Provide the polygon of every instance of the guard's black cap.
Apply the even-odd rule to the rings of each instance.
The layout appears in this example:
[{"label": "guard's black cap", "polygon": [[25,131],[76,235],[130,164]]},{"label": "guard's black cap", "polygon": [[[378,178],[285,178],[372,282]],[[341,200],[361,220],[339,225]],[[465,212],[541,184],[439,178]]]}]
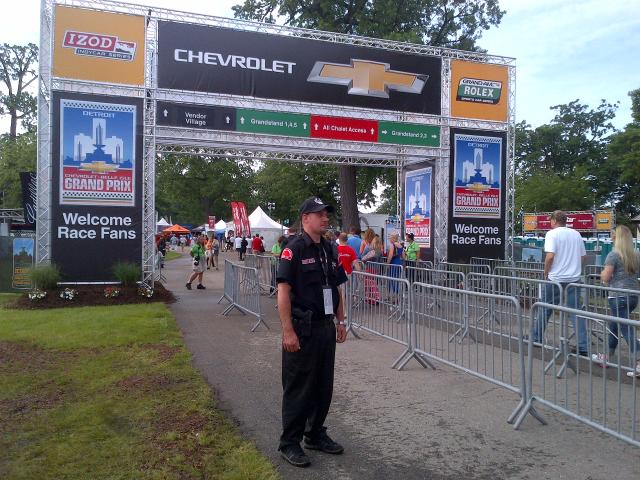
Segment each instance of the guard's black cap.
[{"label": "guard's black cap", "polygon": [[333,213],[334,209],[332,206],[324,204],[318,197],[310,197],[303,202],[300,207],[300,215],[317,212],[319,212],[326,209],[328,213]]}]

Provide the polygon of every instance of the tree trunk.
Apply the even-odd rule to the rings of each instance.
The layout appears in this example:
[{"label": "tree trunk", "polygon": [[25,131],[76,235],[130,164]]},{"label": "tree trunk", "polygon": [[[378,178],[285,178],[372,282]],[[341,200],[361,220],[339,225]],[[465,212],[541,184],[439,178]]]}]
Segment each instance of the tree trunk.
[{"label": "tree trunk", "polygon": [[348,232],[351,227],[360,225],[357,203],[356,190],[356,166],[341,165],[338,167],[339,177],[341,202],[342,208],[342,230]]},{"label": "tree trunk", "polygon": [[10,125],[9,138],[13,140],[17,139],[17,112],[10,112]]}]

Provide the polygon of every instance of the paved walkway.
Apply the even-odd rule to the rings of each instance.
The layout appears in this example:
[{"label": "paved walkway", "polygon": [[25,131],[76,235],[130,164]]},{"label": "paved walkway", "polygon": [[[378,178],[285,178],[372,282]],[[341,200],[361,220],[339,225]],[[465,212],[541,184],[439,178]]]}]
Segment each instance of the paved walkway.
[{"label": "paved walkway", "polygon": [[171,307],[193,356],[193,361],[215,391],[219,404],[237,423],[240,429],[279,469],[284,479],[364,479],[368,480],[423,479],[449,480],[468,479],[597,479],[636,480],[640,479],[640,450],[574,421],[539,407],[550,425],[542,426],[529,417],[519,431],[514,431],[506,419],[518,402],[514,394],[451,368],[437,365],[437,370],[424,370],[413,360],[401,373],[389,367],[402,352],[402,347],[370,335],[360,340],[349,339],[337,349],[334,399],[327,423],[331,435],[345,445],[345,454],[337,457],[309,451],[313,465],[308,469],[295,469],[282,460],[276,451],[280,427],[281,390],[280,375],[280,328],[274,300],[263,297],[262,306],[270,331],[261,326],[253,334],[249,331],[255,319],[234,311],[225,317],[221,315],[226,302],[216,303],[222,294],[224,269],[205,272],[206,291],[186,291],[184,284],[191,262],[185,257],[166,263],[167,286],[179,299]]}]

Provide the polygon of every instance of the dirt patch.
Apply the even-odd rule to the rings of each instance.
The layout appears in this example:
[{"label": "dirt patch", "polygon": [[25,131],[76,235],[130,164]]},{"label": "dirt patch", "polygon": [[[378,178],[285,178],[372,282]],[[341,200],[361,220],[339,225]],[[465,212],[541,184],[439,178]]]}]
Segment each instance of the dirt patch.
[{"label": "dirt patch", "polygon": [[63,398],[65,393],[63,389],[57,386],[51,380],[38,388],[38,393],[18,396],[0,401],[0,412],[2,412],[2,416],[19,415],[24,415],[35,411],[52,408],[58,405]]},{"label": "dirt patch", "polygon": [[5,369],[11,371],[15,370],[26,371],[35,371],[44,369],[59,361],[61,354],[57,352],[48,351],[34,345],[26,343],[4,341],[0,341],[0,369]]},{"label": "dirt patch", "polygon": [[154,432],[160,436],[166,433],[173,432],[183,435],[201,433],[210,420],[210,419],[204,415],[199,413],[192,413],[185,416],[173,411],[161,411],[157,416],[153,426]]},{"label": "dirt patch", "polygon": [[145,376],[139,375],[135,375],[126,378],[116,383],[117,386],[126,393],[141,392],[147,393],[152,391],[156,391],[167,387],[168,385],[176,383],[176,382],[166,375],[149,375]]},{"label": "dirt patch", "polygon": [[159,361],[162,362],[169,360],[182,351],[182,348],[179,346],[171,346],[164,344],[147,344],[142,346],[143,348],[157,351]]},{"label": "dirt patch", "polygon": [[5,305],[7,308],[22,309],[43,309],[72,307],[95,306],[106,306],[128,304],[136,304],[157,302],[172,303],[176,301],[175,296],[160,283],[156,282],[154,286],[154,295],[150,299],[139,295],[136,287],[120,287],[120,295],[115,298],[109,298],[105,297],[104,292],[105,286],[101,285],[80,285],[67,287],[77,290],[78,294],[73,300],[66,300],[59,297],[60,293],[63,289],[61,288],[47,292],[47,296],[43,299],[39,300],[30,300],[27,293],[22,294],[18,299]]}]

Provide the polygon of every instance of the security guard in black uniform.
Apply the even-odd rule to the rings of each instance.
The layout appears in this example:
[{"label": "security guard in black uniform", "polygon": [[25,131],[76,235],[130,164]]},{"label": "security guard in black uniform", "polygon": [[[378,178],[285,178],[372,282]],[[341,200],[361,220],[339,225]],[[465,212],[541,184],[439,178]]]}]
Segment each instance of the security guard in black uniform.
[{"label": "security guard in black uniform", "polygon": [[300,446],[303,436],[305,448],[319,450],[326,453],[341,454],[344,448],[328,436],[324,424],[332,399],[336,342],[341,343],[346,339],[345,316],[343,300],[337,287],[348,279],[338,262],[337,247],[322,237],[328,227],[328,215],[334,209],[313,197],[306,200],[300,207],[302,233],[290,239],[281,255],[277,276],[278,288],[278,308],[283,330],[282,344],[283,348],[282,367],[283,397],[282,414],[283,428],[279,448],[282,456],[292,465],[303,467],[310,465],[310,461]]}]

